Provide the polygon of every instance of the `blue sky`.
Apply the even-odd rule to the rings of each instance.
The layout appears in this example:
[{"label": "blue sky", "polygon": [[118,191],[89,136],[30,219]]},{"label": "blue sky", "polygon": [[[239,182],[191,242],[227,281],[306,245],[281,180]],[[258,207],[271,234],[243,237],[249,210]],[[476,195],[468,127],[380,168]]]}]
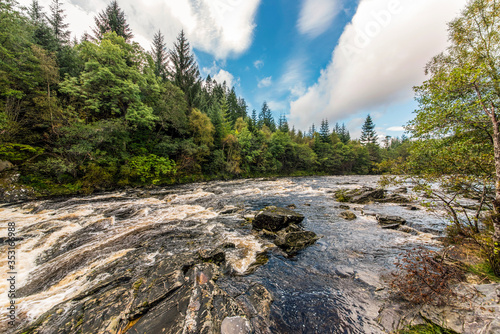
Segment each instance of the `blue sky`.
[{"label": "blue sky", "polygon": [[[192,45],[203,76],[210,75],[220,81],[224,80],[235,86],[238,95],[244,97],[250,107],[259,110],[266,100],[277,118],[282,112],[297,129],[307,130],[313,122],[317,125],[326,118],[332,126],[337,122],[346,124],[353,137],[359,136],[362,123],[369,113],[373,118],[379,135],[401,136],[403,126],[413,117],[412,112],[418,107],[414,101],[412,87],[425,81],[424,66],[431,57],[444,50],[447,44],[446,23],[455,18],[466,4],[466,0],[187,0],[118,0],[118,4],[125,11],[136,40],[146,49],[150,49],[152,36],[160,28],[170,48],[179,30],[184,29]],[[93,25],[93,17],[105,8],[109,0],[65,0],[63,4],[71,31],[78,38]],[[51,0],[38,0],[48,10]],[[32,0],[19,0],[21,5],[28,5]]]}]

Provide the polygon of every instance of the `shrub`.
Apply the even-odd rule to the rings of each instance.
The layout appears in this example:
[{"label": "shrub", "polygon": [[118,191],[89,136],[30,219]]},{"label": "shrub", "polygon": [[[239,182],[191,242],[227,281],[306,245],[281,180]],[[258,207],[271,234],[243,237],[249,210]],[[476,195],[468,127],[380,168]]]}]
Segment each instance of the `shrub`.
[{"label": "shrub", "polygon": [[416,304],[422,304],[443,305],[451,302],[460,297],[452,288],[452,284],[457,282],[462,278],[463,274],[458,268],[445,262],[445,257],[435,252],[422,247],[418,247],[407,251],[395,262],[396,270],[392,275],[391,288],[404,299]]},{"label": "shrub", "polygon": [[159,157],[153,154],[149,154],[148,156],[137,156],[132,158],[128,163],[130,170],[130,176],[134,178],[140,179],[141,183],[149,183],[156,184],[161,181],[161,178],[176,173],[176,166],[175,162],[167,158],[163,157]]}]

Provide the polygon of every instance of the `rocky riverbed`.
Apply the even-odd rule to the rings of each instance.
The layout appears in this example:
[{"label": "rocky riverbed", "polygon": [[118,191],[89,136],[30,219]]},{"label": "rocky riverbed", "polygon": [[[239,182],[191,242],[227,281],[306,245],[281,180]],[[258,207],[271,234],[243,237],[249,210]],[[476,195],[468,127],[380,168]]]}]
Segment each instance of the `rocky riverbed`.
[{"label": "rocky riverbed", "polygon": [[[418,321],[419,314],[391,296],[383,279],[394,267],[393,263],[402,251],[420,245],[436,249],[440,247],[438,238],[445,225],[444,219],[425,211],[416,203],[408,203],[409,195],[396,188],[359,199],[370,190],[351,191],[365,186],[376,188],[377,177],[317,177],[245,180],[203,183],[150,190],[122,191],[91,196],[0,205],[2,236],[0,265],[4,273],[0,282],[0,290],[7,291],[7,225],[16,226],[15,327],[8,324],[10,299],[2,293],[0,331],[7,333],[332,333],[388,333],[408,320]],[[444,316],[456,322],[453,328],[462,327],[464,333],[493,333],[499,306],[493,302],[482,316],[477,311],[472,315],[481,320],[480,332],[465,324],[470,318],[453,319],[453,309]],[[275,220],[260,221],[264,208],[287,219],[277,225]],[[341,188],[353,203],[338,203],[335,195]],[[484,292],[491,300],[496,285]],[[288,210],[296,212],[303,219],[296,220]]]}]

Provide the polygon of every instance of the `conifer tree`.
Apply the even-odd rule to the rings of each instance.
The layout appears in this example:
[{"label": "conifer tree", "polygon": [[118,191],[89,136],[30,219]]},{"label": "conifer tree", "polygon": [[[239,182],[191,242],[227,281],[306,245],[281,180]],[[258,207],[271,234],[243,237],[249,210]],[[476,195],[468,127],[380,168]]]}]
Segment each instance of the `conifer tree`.
[{"label": "conifer tree", "polygon": [[330,133],[328,121],[329,120],[326,119],[322,120],[319,133],[320,135],[321,140],[326,143],[330,141]]},{"label": "conifer tree", "polygon": [[174,49],[170,51],[169,55],[170,57],[171,65],[168,69],[170,80],[185,93],[189,106],[194,106],[196,98],[201,87],[200,76],[198,66],[191,51],[190,45],[185,35],[183,29],[178,36],[177,40],[174,44]]},{"label": "conifer tree", "polygon": [[361,142],[364,144],[370,144],[368,143],[376,144],[377,142],[377,135],[374,129],[375,129],[375,124],[374,124],[370,115],[368,115],[362,127]]},{"label": "conifer tree", "polygon": [[271,111],[268,106],[266,101],[264,101],[262,107],[261,111],[259,115],[259,128],[262,128],[264,125],[268,127],[271,132],[275,132],[276,130],[276,125]]},{"label": "conifer tree", "polygon": [[133,37],[131,30],[128,23],[127,24],[125,14],[123,11],[118,5],[116,0],[113,0],[102,12],[97,15],[94,19],[96,26],[93,30],[96,39],[102,40],[104,34],[110,32],[115,32],[119,36],[123,37],[126,41],[130,41]]},{"label": "conifer tree", "polygon": [[50,10],[51,14],[48,18],[49,23],[51,26],[55,37],[60,45],[68,44],[70,37],[70,32],[66,29],[69,27],[69,23],[64,23],[64,20],[66,17],[62,8],[62,3],[58,0],[53,0],[50,6]]},{"label": "conifer tree", "polygon": [[164,36],[160,30],[153,36],[153,42],[152,49],[150,53],[153,58],[154,64],[154,71],[155,75],[165,81],[167,80],[167,68],[166,70],[167,64],[168,54],[164,40]]},{"label": "conifer tree", "polygon": [[285,115],[283,114],[281,114],[279,120],[278,128],[281,132],[288,133],[289,131],[289,127],[287,119]]}]

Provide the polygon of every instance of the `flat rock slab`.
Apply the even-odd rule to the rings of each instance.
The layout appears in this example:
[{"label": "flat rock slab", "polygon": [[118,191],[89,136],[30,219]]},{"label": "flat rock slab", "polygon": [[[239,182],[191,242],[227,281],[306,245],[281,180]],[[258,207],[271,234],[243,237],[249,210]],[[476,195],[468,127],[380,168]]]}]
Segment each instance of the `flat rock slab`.
[{"label": "flat rock slab", "polygon": [[257,214],[252,222],[253,228],[256,230],[261,230],[265,229],[272,232],[276,232],[285,228],[292,224],[299,224],[304,220],[304,216],[291,210],[284,208],[272,207],[268,207],[263,210]]},{"label": "flat rock slab", "polygon": [[377,214],[376,218],[379,224],[383,226],[396,225],[402,225],[406,224],[406,220],[404,218],[397,216],[393,216],[381,214]]},{"label": "flat rock slab", "polygon": [[249,323],[248,320],[243,317],[239,316],[234,316],[236,317],[227,317],[222,321],[221,330],[221,334],[247,334],[251,333],[251,328]]},{"label": "flat rock slab", "polygon": [[339,216],[344,219],[347,220],[354,220],[358,217],[351,211],[342,211]]}]

